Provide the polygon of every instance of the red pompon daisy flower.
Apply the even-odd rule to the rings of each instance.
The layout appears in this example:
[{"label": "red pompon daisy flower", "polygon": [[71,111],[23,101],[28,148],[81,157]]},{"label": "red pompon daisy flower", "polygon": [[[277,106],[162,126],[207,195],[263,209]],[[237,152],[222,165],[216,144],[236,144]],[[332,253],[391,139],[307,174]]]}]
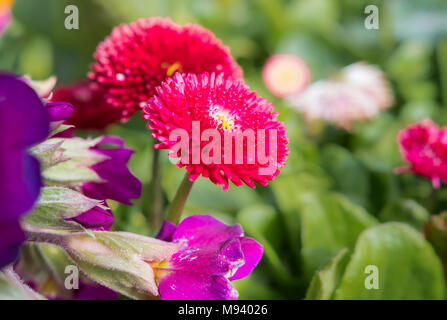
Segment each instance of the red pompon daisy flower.
[{"label": "red pompon daisy flower", "polygon": [[238,186],[244,183],[254,188],[254,182],[264,186],[278,175],[280,170],[285,164],[289,152],[287,132],[283,123],[277,120],[277,113],[273,112],[273,106],[265,99],[259,96],[240,81],[235,81],[221,74],[217,75],[205,73],[198,75],[177,73],[156,89],[157,94],[149,100],[144,110],[144,118],[149,121],[148,128],[154,131],[152,136],[162,142],[154,147],[171,150],[170,156],[179,159],[177,167],[185,167],[190,174],[189,178],[192,182],[201,175],[228,191],[228,179]]},{"label": "red pompon daisy flower", "polygon": [[434,123],[428,119],[418,123],[414,124],[405,129],[401,130],[398,135],[398,140],[401,152],[404,160],[410,163],[409,167],[395,169],[396,173],[408,172],[412,172],[418,175],[428,178],[432,181],[433,187],[437,189],[440,188],[441,182],[447,183],[447,128],[440,128]]},{"label": "red pompon daisy flower", "polygon": [[141,19],[133,23],[119,26],[114,29],[109,37],[99,45],[94,55],[96,61],[93,65],[89,77],[103,86],[106,91],[106,99],[111,105],[122,109],[122,119],[126,120],[134,113],[140,109],[155,92],[155,88],[168,77],[177,72],[186,73],[221,72],[234,79],[239,79],[242,75],[241,69],[231,56],[228,48],[208,30],[198,25],[192,24],[181,26],[173,23],[169,18],[154,18]]},{"label": "red pompon daisy flower", "polygon": [[98,84],[88,81],[83,81],[76,84],[67,86],[59,86],[54,93],[52,99],[58,101],[65,101],[71,103],[74,108],[73,115],[68,119],[67,123],[73,125],[79,129],[84,129],[103,130],[109,125],[120,121],[122,110],[119,108],[115,108],[108,104],[104,97],[104,92]]}]

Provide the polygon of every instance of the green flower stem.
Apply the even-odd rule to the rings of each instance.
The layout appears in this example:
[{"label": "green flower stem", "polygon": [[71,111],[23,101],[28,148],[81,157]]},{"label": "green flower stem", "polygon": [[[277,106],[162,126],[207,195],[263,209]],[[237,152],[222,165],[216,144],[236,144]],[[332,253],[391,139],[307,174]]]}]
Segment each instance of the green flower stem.
[{"label": "green flower stem", "polygon": [[150,212],[152,213],[151,220],[151,225],[154,230],[158,230],[161,226],[163,218],[163,197],[161,185],[161,177],[160,154],[160,149],[153,149],[152,175],[151,186],[151,199],[152,199]]},{"label": "green flower stem", "polygon": [[187,199],[191,190],[193,183],[189,179],[190,174],[187,172],[178,190],[173,201],[172,202],[167,215],[167,220],[168,220],[175,224],[178,224],[185,205]]}]

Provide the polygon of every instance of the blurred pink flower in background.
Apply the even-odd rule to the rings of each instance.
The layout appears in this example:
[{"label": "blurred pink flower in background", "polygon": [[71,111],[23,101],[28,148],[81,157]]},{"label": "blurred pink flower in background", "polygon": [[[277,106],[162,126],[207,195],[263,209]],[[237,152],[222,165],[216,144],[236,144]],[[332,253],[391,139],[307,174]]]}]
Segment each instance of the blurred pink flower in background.
[{"label": "blurred pink flower in background", "polygon": [[280,98],[299,93],[305,89],[310,82],[311,74],[310,76],[310,71],[306,63],[298,56],[287,54],[278,54],[269,58],[264,66],[262,74],[265,85],[272,94]]},{"label": "blurred pink flower in background", "polygon": [[0,37],[4,31],[8,26],[12,19],[11,8],[14,2],[14,0],[0,0]]},{"label": "blurred pink flower in background", "polygon": [[349,131],[352,127],[353,122],[357,121],[368,120],[376,116],[380,111],[391,107],[393,103],[393,96],[387,79],[382,71],[376,67],[361,63],[355,63],[344,68],[332,78],[325,80],[321,80],[308,87],[303,93],[291,96],[287,99],[293,107],[304,114],[307,120],[320,119],[334,124]]},{"label": "blurred pink flower in background", "polygon": [[100,131],[104,130],[110,125],[120,121],[122,110],[119,108],[115,108],[109,105],[104,97],[104,93],[98,84],[88,81],[82,81],[73,85],[59,86],[54,93],[53,99],[57,100],[70,102],[74,107],[73,115],[67,120],[67,123],[73,125],[78,129],[91,129]]}]

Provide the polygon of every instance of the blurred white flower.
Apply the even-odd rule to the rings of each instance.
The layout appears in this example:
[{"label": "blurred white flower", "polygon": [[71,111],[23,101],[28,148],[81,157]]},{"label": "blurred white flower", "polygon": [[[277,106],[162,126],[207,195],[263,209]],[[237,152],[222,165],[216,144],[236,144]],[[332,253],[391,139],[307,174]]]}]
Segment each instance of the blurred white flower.
[{"label": "blurred white flower", "polygon": [[394,101],[390,86],[384,73],[376,67],[360,62],[348,66],[342,70],[342,76],[345,83],[349,84],[365,91],[369,94],[373,96],[373,98],[376,102],[381,110],[389,108],[393,105]]},{"label": "blurred white flower", "polygon": [[347,130],[351,129],[353,122],[371,119],[377,115],[380,111],[392,106],[393,102],[393,98],[389,84],[384,74],[378,68],[362,63],[355,63],[344,68],[333,77],[327,80],[318,81],[310,86],[302,93],[289,96],[288,101],[294,108],[303,113],[307,120],[320,119],[334,124]]}]

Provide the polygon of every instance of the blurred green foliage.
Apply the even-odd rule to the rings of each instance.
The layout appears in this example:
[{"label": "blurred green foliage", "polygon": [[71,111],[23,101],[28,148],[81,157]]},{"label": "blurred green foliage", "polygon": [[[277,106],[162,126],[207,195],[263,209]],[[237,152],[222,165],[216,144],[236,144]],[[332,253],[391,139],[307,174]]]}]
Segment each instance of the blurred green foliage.
[{"label": "blurred green foliage", "polygon": [[[242,299],[302,299],[306,297],[316,299],[372,299],[445,299],[445,286],[440,261],[447,257],[437,255],[419,231],[432,215],[439,214],[447,206],[447,189],[434,191],[429,181],[409,174],[395,175],[392,170],[402,164],[396,141],[396,133],[407,124],[430,117],[441,125],[447,124],[447,2],[443,0],[388,1],[384,0],[187,0],[16,0],[14,11],[15,21],[0,41],[0,68],[40,79],[56,74],[60,82],[72,82],[85,77],[96,45],[118,24],[150,16],[168,16],[178,23],[197,22],[210,29],[228,45],[243,68],[246,82],[273,103],[289,131],[291,155],[284,170],[269,187],[230,187],[228,194],[202,177],[195,183],[184,214],[212,214],[229,223],[241,223],[248,234],[264,244],[265,255],[260,265],[251,276],[235,283]],[[380,66],[392,82],[396,103],[394,107],[370,122],[357,124],[351,134],[326,125],[315,133],[309,132],[301,118],[282,101],[269,94],[263,84],[261,76],[262,66],[268,57],[276,53],[292,53],[300,55],[310,66],[313,81],[324,78],[345,65],[362,60]],[[131,208],[112,203],[116,219],[115,229],[153,235],[157,232],[151,222],[151,192],[152,140],[142,121],[137,114],[128,124],[112,126],[107,133],[121,135],[135,152],[130,165],[132,170],[145,184],[144,195]],[[162,183],[165,206],[172,199],[185,171],[174,167],[163,153],[162,158]],[[367,30],[364,26],[364,7],[374,3],[380,8],[380,30]],[[78,5],[80,13],[80,30],[66,30],[64,8],[69,4]],[[366,265],[377,265],[380,272],[380,290],[367,290],[364,286]],[[81,133],[85,135],[95,135],[99,133]]]}]

